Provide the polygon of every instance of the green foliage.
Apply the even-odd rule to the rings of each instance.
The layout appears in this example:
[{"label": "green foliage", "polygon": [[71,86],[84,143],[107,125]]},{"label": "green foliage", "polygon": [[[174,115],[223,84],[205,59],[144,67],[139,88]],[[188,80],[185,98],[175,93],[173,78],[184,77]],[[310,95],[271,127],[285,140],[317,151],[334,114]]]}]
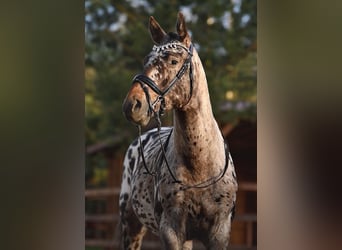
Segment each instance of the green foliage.
[{"label": "green foliage", "polygon": [[[118,0],[113,1],[105,0],[85,0],[86,32],[85,36],[86,46],[85,56],[86,78],[85,86],[86,140],[87,146],[104,140],[108,137],[126,130],[130,136],[129,140],[137,135],[136,128],[123,118],[121,108],[122,102],[129,88],[132,77],[141,71],[143,58],[151,49],[153,44],[147,29],[149,15],[153,15],[166,31],[174,31],[178,11],[182,11],[186,17],[188,28],[205,67],[214,111],[217,119],[221,122],[233,122],[240,118],[255,119],[256,115],[256,0],[237,0],[229,2],[222,0],[212,1],[194,0],[190,1],[144,0],[132,0],[128,1]],[[242,102],[248,105],[244,108],[240,105]],[[128,143],[123,139],[122,143]]]},{"label": "green foliage", "polygon": [[96,187],[102,187],[106,186],[108,177],[108,173],[107,160],[103,154],[95,154],[97,155],[90,156],[86,156],[86,167],[85,176],[86,186],[87,188]]}]

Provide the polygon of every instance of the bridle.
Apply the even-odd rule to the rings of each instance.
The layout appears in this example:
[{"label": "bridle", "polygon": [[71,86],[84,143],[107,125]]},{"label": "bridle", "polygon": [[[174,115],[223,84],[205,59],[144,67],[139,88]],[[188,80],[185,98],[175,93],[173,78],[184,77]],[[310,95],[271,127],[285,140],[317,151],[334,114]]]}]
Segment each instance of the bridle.
[{"label": "bridle", "polygon": [[[148,111],[149,115],[153,114],[161,116],[165,113],[165,97],[177,82],[179,80],[180,80],[189,67],[190,89],[190,93],[189,98],[187,103],[189,102],[192,96],[193,88],[193,72],[191,59],[193,54],[193,46],[191,43],[189,49],[182,45],[178,43],[170,43],[170,44],[159,46],[154,46],[153,51],[159,52],[164,50],[178,47],[184,49],[188,54],[188,55],[184,62],[182,66],[176,74],[174,78],[170,81],[165,89],[161,90],[155,82],[149,77],[143,74],[139,74],[134,77],[132,83],[139,82],[141,87],[144,91],[149,108]],[[157,98],[152,102],[147,86],[149,87],[157,94]],[[160,102],[159,110],[155,112],[155,105]]]},{"label": "bridle", "polygon": [[[167,160],[166,153],[166,149],[170,139],[173,130],[171,130],[163,146],[160,133],[161,127],[161,123],[160,116],[164,115],[165,107],[165,97],[177,82],[179,80],[180,80],[187,70],[189,68],[190,89],[190,93],[189,98],[186,104],[188,104],[191,99],[193,91],[193,68],[191,59],[193,55],[193,46],[191,43],[189,49],[182,45],[178,43],[172,43],[161,46],[154,46],[153,51],[159,52],[165,50],[169,48],[175,48],[179,47],[185,50],[188,54],[182,66],[164,90],[161,90],[155,82],[149,77],[143,74],[139,74],[134,77],[132,83],[139,82],[141,87],[144,91],[149,108],[148,111],[149,115],[153,114],[156,119],[158,126],[158,136],[162,153],[163,158],[160,160],[164,160],[169,172],[175,183],[181,184],[183,189],[192,188],[205,188],[210,186],[218,182],[225,174],[228,168],[229,162],[229,151],[228,146],[225,142],[225,165],[223,170],[218,176],[212,177],[202,182],[192,185],[186,185],[176,178],[171,169]],[[147,166],[146,161],[143,150],[143,145],[141,139],[141,128],[138,124],[139,136],[139,143],[140,145],[139,150],[142,158],[143,164],[147,174],[152,176],[156,176],[156,173],[149,170]],[[152,102],[147,86],[151,88],[157,95],[157,99]],[[159,110],[155,112],[155,105],[160,102]]]}]

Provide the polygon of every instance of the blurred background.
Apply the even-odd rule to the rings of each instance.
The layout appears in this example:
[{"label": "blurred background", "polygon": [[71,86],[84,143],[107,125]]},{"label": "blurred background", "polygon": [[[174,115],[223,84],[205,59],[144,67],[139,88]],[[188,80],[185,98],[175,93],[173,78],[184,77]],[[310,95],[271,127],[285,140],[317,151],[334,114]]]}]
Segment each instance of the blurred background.
[{"label": "blurred background", "polygon": [[[32,1],[3,1],[0,11],[0,60],[1,166],[1,222],[0,233],[1,249],[35,249],[67,250],[84,249],[84,234],[88,249],[116,249],[115,231],[117,220],[117,192],[120,180],[122,155],[129,142],[138,132],[122,118],[120,108],[122,100],[129,87],[133,75],[140,71],[142,58],[152,47],[147,30],[147,20],[151,12],[165,28],[173,30],[177,11],[190,5],[192,17],[187,19],[193,38],[204,64],[208,78],[215,114],[222,128],[229,124],[233,128],[227,135],[239,178],[238,210],[233,225],[231,248],[247,248],[247,241],[255,247],[255,201],[256,163],[250,152],[255,152],[255,133],[246,133],[255,128],[255,116],[232,108],[225,111],[219,108],[224,104],[232,107],[240,101],[252,103],[255,85],[255,71],[250,85],[246,74],[251,67],[242,68],[256,49],[241,41],[255,41],[255,1],[230,2],[198,1],[187,2],[161,1],[139,3],[118,1],[113,2],[36,0]],[[258,248],[270,250],[314,250],[319,249],[340,250],[342,244],[341,159],[342,124],[341,17],[342,1],[276,1],[258,0],[258,101]],[[109,32],[109,26],[117,21],[120,14],[124,14],[123,25]],[[228,54],[215,57],[212,51],[222,46]],[[232,20],[228,30],[218,20]],[[84,91],[87,95],[86,116],[84,120]],[[158,241],[146,239],[144,249]],[[86,197],[83,195],[86,169]],[[234,90],[234,99],[226,92]],[[246,126],[245,134],[241,128],[242,121]],[[83,227],[85,212],[87,228]],[[234,138],[234,133],[239,137],[238,144]],[[86,92],[83,78],[87,79]],[[84,126],[88,133],[84,137]],[[87,208],[84,212],[84,198]],[[85,150],[87,163],[85,170]]]},{"label": "blurred background", "polygon": [[[207,76],[213,111],[224,136],[228,141],[235,165],[239,184],[236,217],[233,223],[231,237],[231,249],[256,249],[257,227],[257,186],[256,150],[257,128],[256,124],[257,80],[256,40],[257,24],[257,4],[256,0],[208,1],[198,0],[186,1],[146,0],[116,1],[102,0],[85,0],[85,120],[86,131],[85,208],[86,250],[118,249],[119,240],[118,229],[118,197],[120,189],[123,157],[129,144],[137,135],[137,129],[123,117],[121,106],[134,75],[141,71],[143,58],[149,53],[153,45],[148,32],[148,19],[152,14],[166,31],[174,31],[178,11],[182,11],[185,16],[189,32],[202,61]],[[144,238],[143,249],[160,249],[158,238],[149,233]],[[166,126],[172,124],[171,114],[167,114],[161,123]],[[204,249],[200,244],[195,243],[194,249]],[[153,122],[147,129],[154,127]]]}]

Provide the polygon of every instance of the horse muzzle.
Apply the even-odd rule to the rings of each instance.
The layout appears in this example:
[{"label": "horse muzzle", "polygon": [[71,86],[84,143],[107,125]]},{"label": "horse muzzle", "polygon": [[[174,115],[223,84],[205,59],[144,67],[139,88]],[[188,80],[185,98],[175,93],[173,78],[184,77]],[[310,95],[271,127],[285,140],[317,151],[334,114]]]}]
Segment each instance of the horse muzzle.
[{"label": "horse muzzle", "polygon": [[138,93],[134,94],[134,87],[126,97],[123,103],[123,112],[127,120],[137,125],[145,126],[149,123],[151,114],[150,115],[149,109],[149,105],[146,100],[145,96]]}]

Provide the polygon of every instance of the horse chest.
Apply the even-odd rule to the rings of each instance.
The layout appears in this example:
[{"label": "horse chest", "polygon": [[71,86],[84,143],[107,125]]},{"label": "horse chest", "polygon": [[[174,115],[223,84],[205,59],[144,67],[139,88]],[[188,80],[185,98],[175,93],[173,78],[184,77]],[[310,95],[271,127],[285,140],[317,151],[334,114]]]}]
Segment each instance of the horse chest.
[{"label": "horse chest", "polygon": [[175,189],[161,193],[159,196],[163,209],[165,213],[185,214],[186,217],[193,218],[199,218],[207,216],[214,216],[218,212],[229,212],[232,202],[235,198],[235,194],[223,189],[222,190],[216,189],[214,192],[212,188],[199,190],[193,189],[185,190],[181,190],[182,188],[181,187],[179,191]]},{"label": "horse chest", "polygon": [[171,219],[178,220],[181,216],[187,225],[187,229],[191,232],[200,232],[206,229],[216,222],[218,213],[227,217],[232,209],[233,200],[235,200],[235,193],[228,190],[224,187],[217,186],[202,190],[192,190],[194,189],[182,190],[181,186],[177,184],[171,185],[166,185],[162,181],[156,187],[152,177],[147,176],[144,180],[137,178],[132,193],[132,206],[140,222],[149,228],[153,233],[158,234],[160,220],[162,215]]}]

